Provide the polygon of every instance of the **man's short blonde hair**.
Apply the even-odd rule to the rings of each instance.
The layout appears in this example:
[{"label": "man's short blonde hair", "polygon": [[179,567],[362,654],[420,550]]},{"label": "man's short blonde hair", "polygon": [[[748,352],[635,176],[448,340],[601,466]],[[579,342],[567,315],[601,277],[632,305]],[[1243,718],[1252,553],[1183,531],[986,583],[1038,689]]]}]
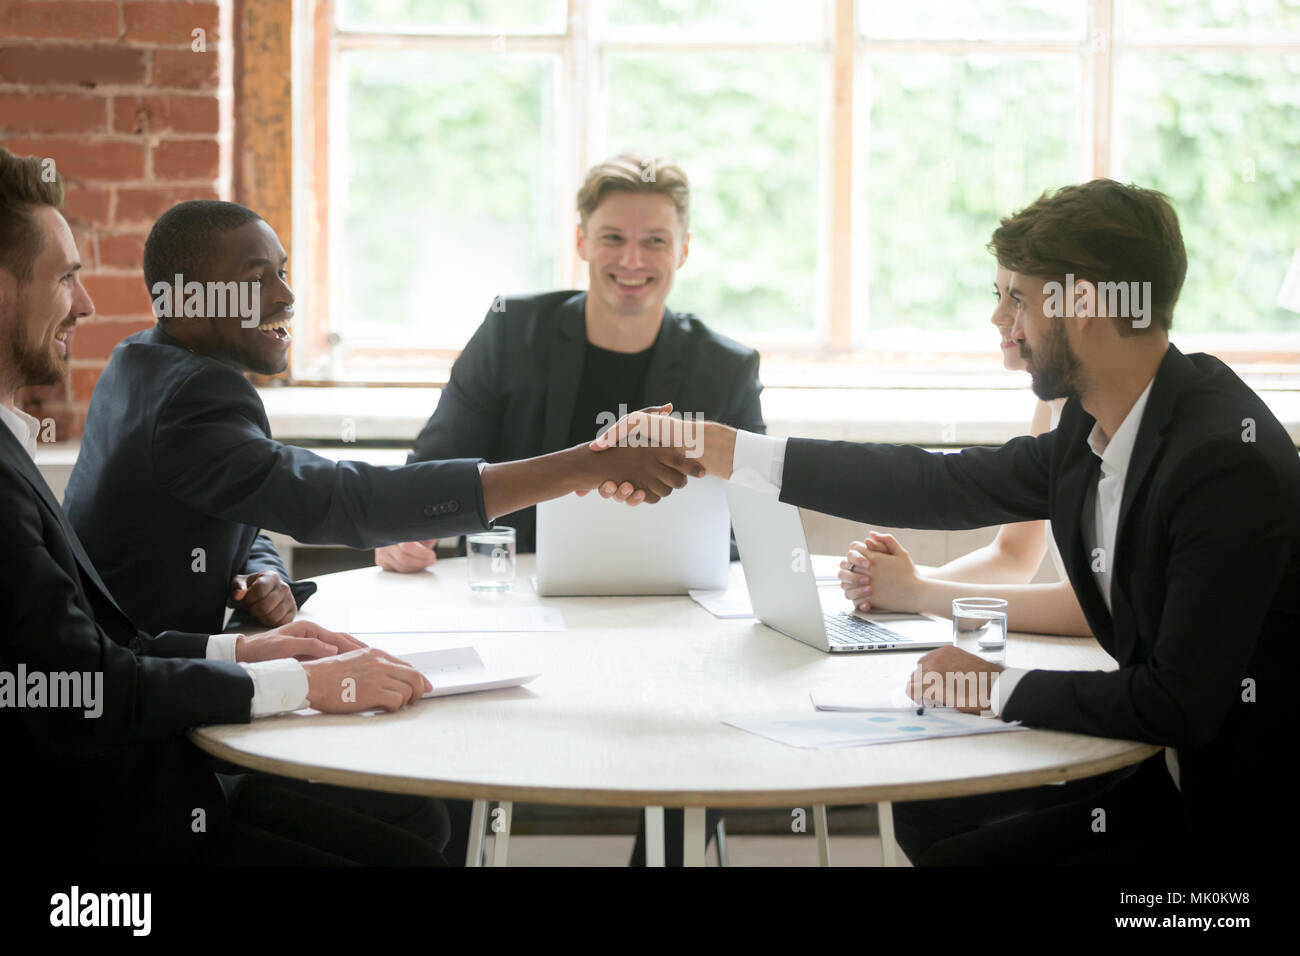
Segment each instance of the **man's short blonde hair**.
[{"label": "man's short blonde hair", "polygon": [[672,200],[684,231],[688,228],[690,199],[689,181],[683,169],[669,159],[653,157],[633,152],[624,152],[590,168],[577,195],[577,209],[583,226],[608,193],[617,191],[666,195]]}]

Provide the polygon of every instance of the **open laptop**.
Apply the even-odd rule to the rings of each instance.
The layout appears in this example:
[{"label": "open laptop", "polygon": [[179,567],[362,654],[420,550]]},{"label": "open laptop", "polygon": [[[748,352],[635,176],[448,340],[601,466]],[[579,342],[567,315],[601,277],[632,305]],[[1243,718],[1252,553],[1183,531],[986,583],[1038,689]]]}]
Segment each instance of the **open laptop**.
[{"label": "open laptop", "polygon": [[537,594],[546,596],[642,595],[683,594],[692,589],[726,589],[730,555],[730,524],[726,499],[719,478],[694,479],[657,503],[634,506],[601,497],[596,491],[581,498],[572,494],[537,505],[536,570]]},{"label": "open laptop", "polygon": [[[758,620],[781,633],[826,652],[859,652],[893,650],[921,650],[953,643],[951,624],[920,615],[859,615],[855,613],[824,613],[798,508],[781,502],[776,496],[726,482],[725,492],[751,602]],[[888,618],[888,627],[870,619],[877,617]]]}]

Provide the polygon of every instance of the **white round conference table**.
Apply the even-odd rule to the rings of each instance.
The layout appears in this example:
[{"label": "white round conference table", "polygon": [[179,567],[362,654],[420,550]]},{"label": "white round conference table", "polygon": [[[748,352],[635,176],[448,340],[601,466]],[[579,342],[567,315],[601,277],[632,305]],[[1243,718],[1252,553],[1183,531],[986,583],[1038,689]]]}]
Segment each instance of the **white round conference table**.
[{"label": "white round conference table", "polygon": [[[341,630],[356,626],[367,611],[551,606],[563,612],[562,631],[360,635],[362,640],[395,653],[473,645],[489,668],[542,673],[527,686],[419,701],[396,712],[334,715],[305,712],[194,730],[191,738],[203,749],[234,764],[296,778],[384,791],[475,799],[471,860],[480,859],[486,800],[500,801],[507,824],[513,803],[646,808],[648,864],[663,863],[662,807],[685,807],[684,862],[702,865],[705,849],[704,808],[814,808],[822,862],[827,863],[825,806],[879,804],[885,863],[893,863],[892,801],[979,794],[1091,776],[1141,761],[1160,749],[1149,744],[1038,730],[827,749],[798,749],[722,724],[723,717],[814,711],[808,694],[816,691],[892,691],[903,686],[921,652],[822,653],[750,619],[717,619],[687,596],[558,598],[537,597],[531,583],[534,556],[520,554],[514,590],[495,594],[470,591],[465,558],[443,559],[426,572],[406,575],[369,568],[317,577],[319,591],[304,605],[304,615]],[[1012,633],[1003,662],[1016,667],[1105,671],[1116,665],[1094,640]],[[504,862],[505,837],[499,813],[494,813],[497,862]],[[827,607],[848,607],[837,588],[822,588]]]}]

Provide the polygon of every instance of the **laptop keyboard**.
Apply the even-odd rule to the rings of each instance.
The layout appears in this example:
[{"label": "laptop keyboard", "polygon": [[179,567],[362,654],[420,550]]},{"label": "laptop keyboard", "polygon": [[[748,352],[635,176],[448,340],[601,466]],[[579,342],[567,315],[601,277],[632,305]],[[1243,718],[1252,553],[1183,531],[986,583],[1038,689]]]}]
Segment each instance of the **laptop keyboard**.
[{"label": "laptop keyboard", "polygon": [[829,614],[824,614],[824,623],[829,642],[834,645],[894,644],[905,643],[909,640],[899,633],[872,622],[846,614]]}]

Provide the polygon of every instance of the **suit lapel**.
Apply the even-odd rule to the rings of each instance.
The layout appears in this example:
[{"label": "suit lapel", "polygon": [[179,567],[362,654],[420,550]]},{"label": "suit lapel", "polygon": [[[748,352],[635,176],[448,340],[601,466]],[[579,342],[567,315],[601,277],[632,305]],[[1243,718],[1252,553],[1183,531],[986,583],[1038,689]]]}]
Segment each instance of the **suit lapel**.
[{"label": "suit lapel", "polygon": [[1098,640],[1109,649],[1112,641],[1112,618],[1098,588],[1091,568],[1092,556],[1085,550],[1083,534],[1084,508],[1097,484],[1100,472],[1100,462],[1084,441],[1067,450],[1065,469],[1058,482],[1057,498],[1052,519],[1053,527],[1061,527],[1064,546],[1062,555],[1070,582],[1087,620]]},{"label": "suit lapel", "polygon": [[[639,406],[661,405],[679,395],[684,373],[683,353],[687,337],[685,319],[665,309],[660,330],[654,345]],[[674,408],[679,412],[696,411],[692,409]]]},{"label": "suit lapel", "polygon": [[1086,437],[1096,422],[1074,398],[1064,408],[1056,432],[1060,464],[1050,505],[1051,523],[1071,585],[1094,634],[1108,650],[1111,643],[1112,619],[1098,588],[1091,569],[1092,557],[1085,549],[1083,533],[1084,510],[1096,486],[1100,472],[1100,461],[1087,444]]},{"label": "suit lapel", "polygon": [[[1191,362],[1171,343],[1156,374],[1139,429],[1125,479],[1124,488],[1118,519],[1115,543],[1116,557],[1124,552],[1122,542],[1127,520],[1135,498],[1140,491],[1163,442],[1162,434],[1172,418],[1177,400],[1187,381],[1195,372]],[[1112,571],[1117,572],[1118,568],[1113,566]]]},{"label": "suit lapel", "polygon": [[582,374],[586,343],[585,314],[586,293],[581,293],[565,301],[558,308],[557,333],[550,347],[547,374],[548,378],[543,448],[547,450],[567,447],[570,427]]},{"label": "suit lapel", "polygon": [[61,528],[80,570],[82,577],[92,583],[101,593],[103,597],[126,621],[130,620],[119,607],[95,569],[68,520],[64,511],[38,470],[34,462],[6,427],[0,426],[0,441],[8,451],[8,456],[17,467],[19,473],[35,491]]}]

